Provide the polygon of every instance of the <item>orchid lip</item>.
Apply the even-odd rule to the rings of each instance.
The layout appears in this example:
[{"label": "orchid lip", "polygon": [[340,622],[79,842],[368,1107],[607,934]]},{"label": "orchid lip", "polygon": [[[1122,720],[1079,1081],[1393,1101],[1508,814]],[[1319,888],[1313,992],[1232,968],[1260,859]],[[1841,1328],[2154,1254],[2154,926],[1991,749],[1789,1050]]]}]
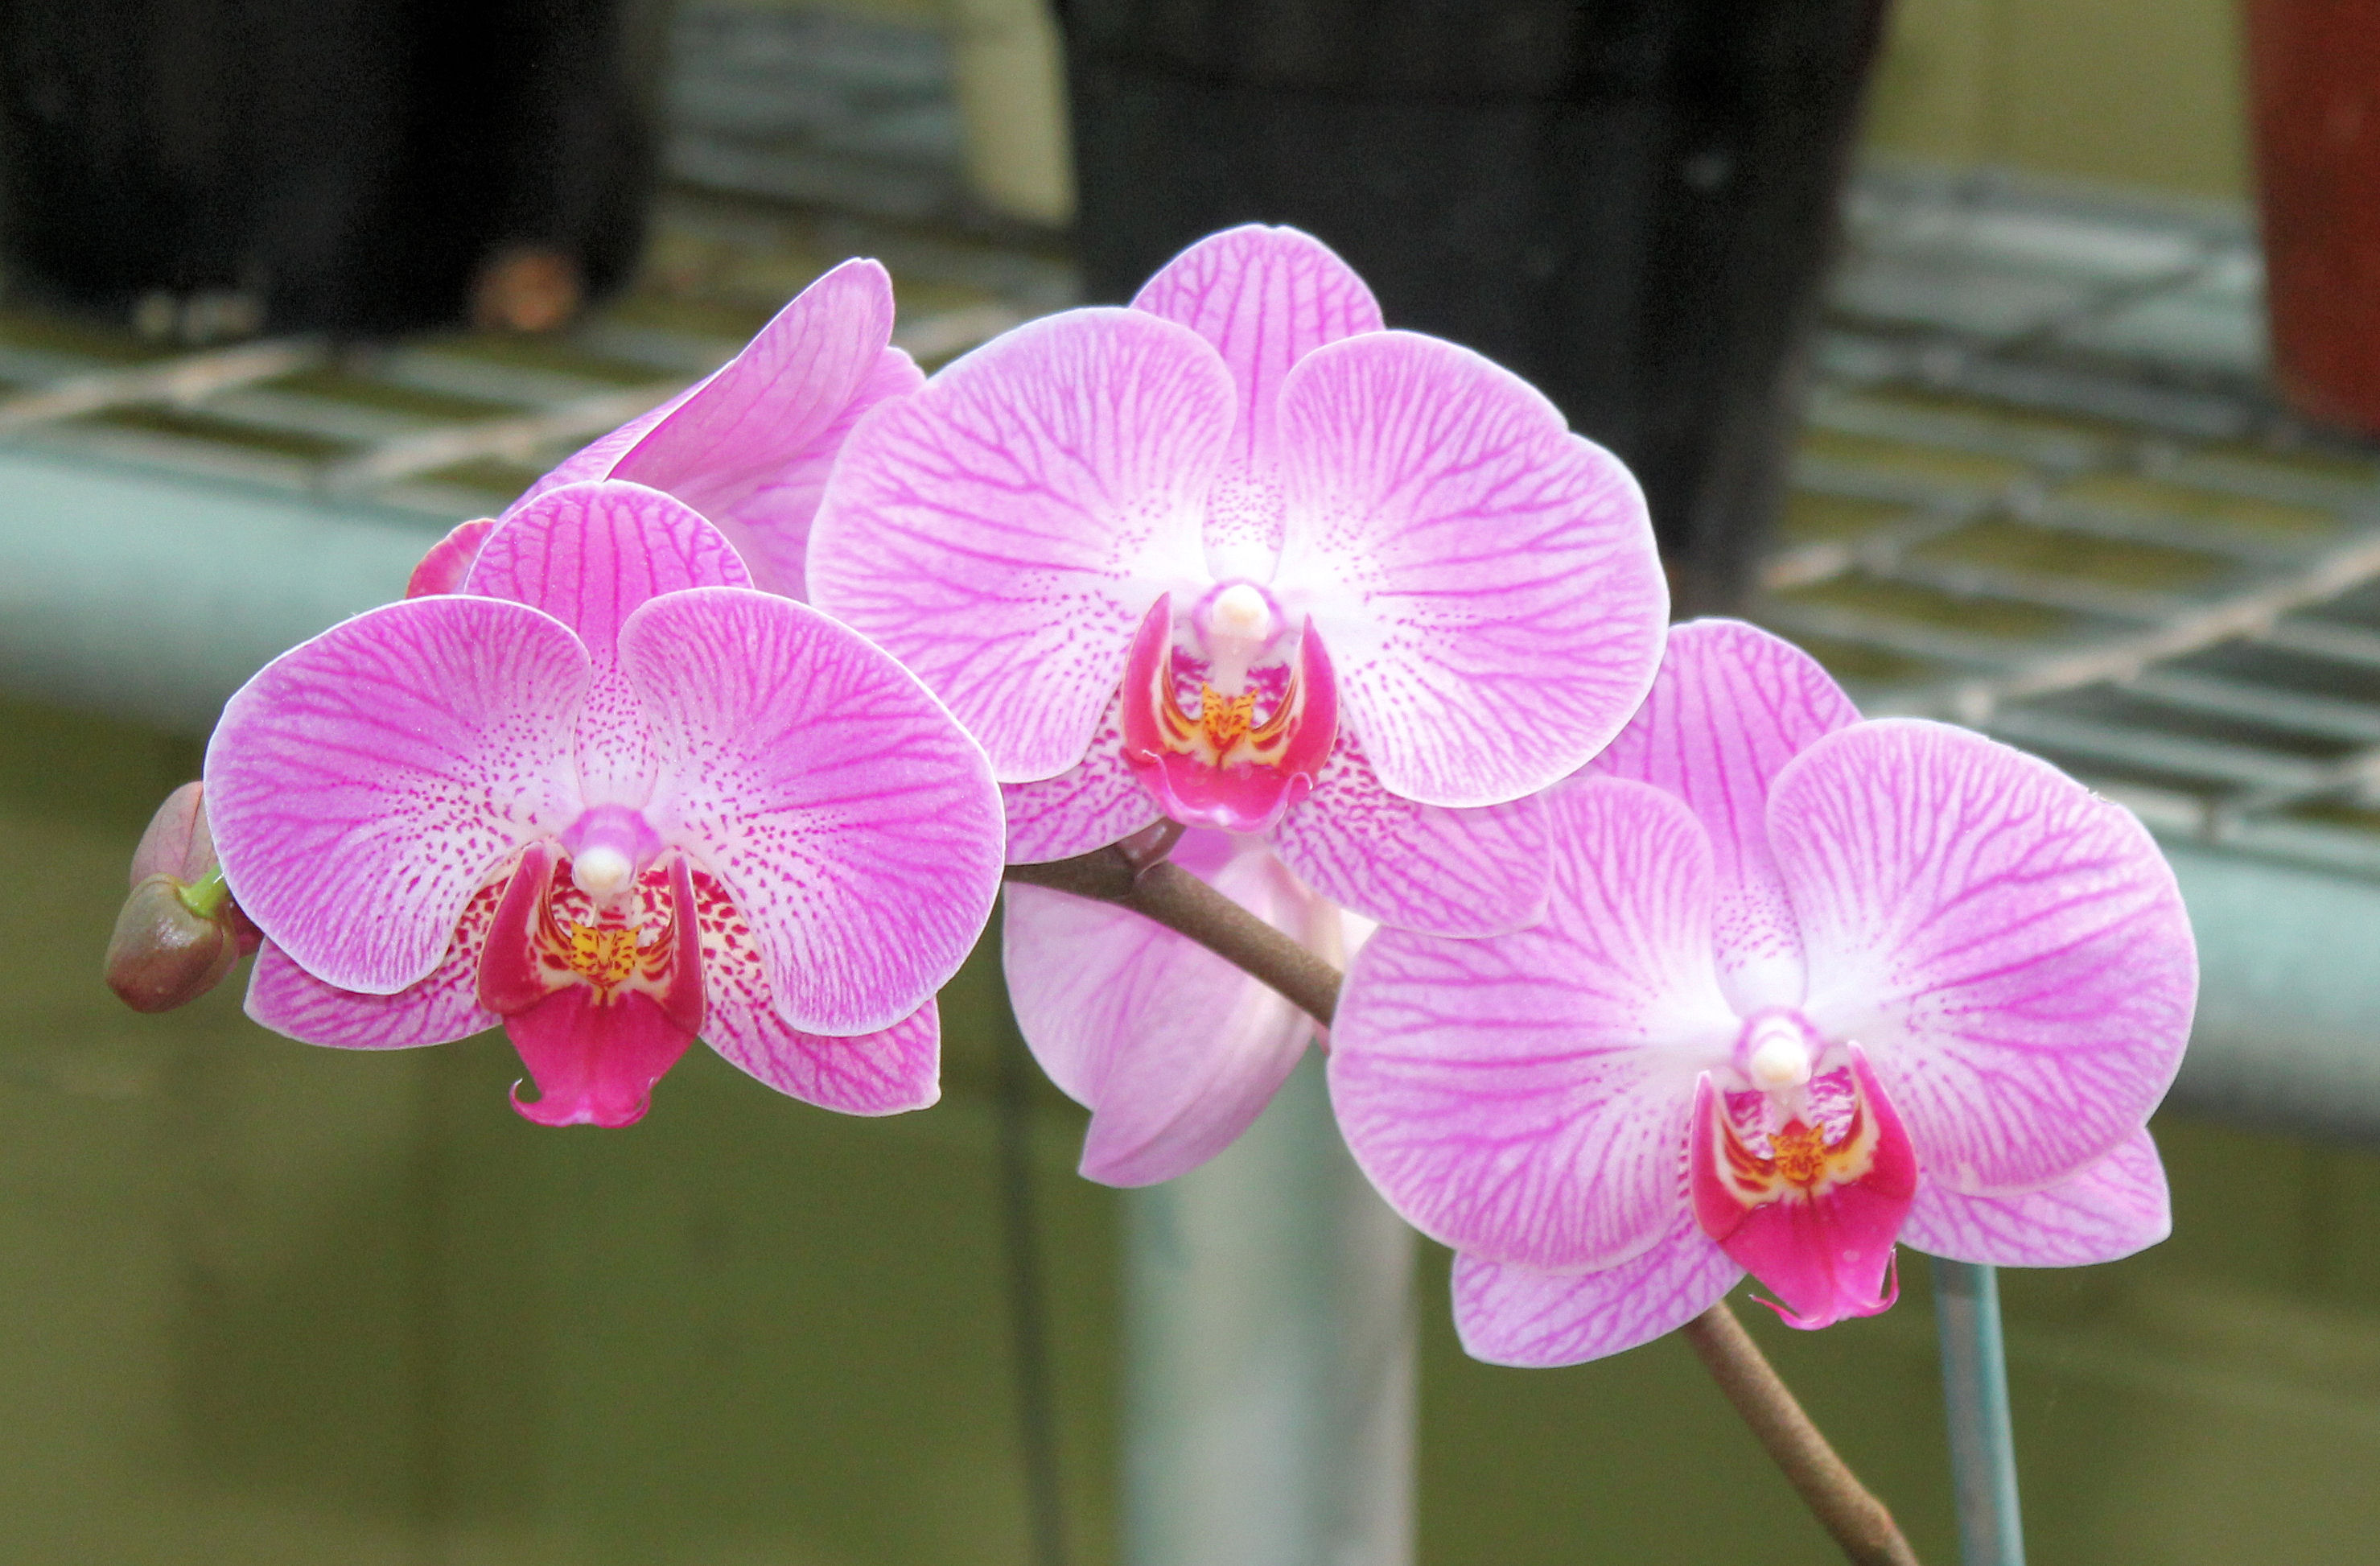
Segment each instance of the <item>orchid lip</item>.
[{"label": "orchid lip", "polygon": [[1178,695],[1174,653],[1175,625],[1171,595],[1161,595],[1141,623],[1127,661],[1122,725],[1125,760],[1168,816],[1182,823],[1246,833],[1266,832],[1309,793],[1337,738],[1336,679],[1315,626],[1305,623],[1288,659],[1278,654],[1288,626],[1267,593],[1251,582],[1226,584],[1207,595],[1189,615],[1191,633],[1207,658],[1196,715],[1185,712]]}]

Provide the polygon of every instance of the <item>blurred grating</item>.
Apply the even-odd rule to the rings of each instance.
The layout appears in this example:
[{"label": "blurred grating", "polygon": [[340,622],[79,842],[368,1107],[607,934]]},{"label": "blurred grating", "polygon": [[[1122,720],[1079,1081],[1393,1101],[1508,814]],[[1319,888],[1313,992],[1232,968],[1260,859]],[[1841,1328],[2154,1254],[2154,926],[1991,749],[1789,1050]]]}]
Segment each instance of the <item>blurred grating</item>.
[{"label": "blurred grating", "polygon": [[[2380,876],[2380,449],[2294,421],[2267,388],[2256,236],[2240,212],[2139,204],[1988,176],[1876,166],[1857,180],[1786,517],[1754,613],[1812,648],[1873,712],[1930,715],[1973,724],[2046,755],[2138,810],[2161,832]],[[894,273],[902,313],[895,339],[930,367],[1075,297],[1071,269],[1054,255],[953,222],[958,152],[946,47],[935,34],[818,12],[694,4],[678,12],[667,192],[638,285],[567,334],[546,340],[455,334],[372,346],[275,339],[209,347],[0,308],[0,440],[384,507],[431,529],[498,509],[562,455],[713,369],[818,272],[850,254],[878,255]]]},{"label": "blurred grating", "polygon": [[2266,382],[2258,247],[2241,214],[2134,205],[1988,176],[1878,167],[1864,175],[1849,204],[1847,253],[1836,282],[1783,532],[1765,568],[1755,616],[1819,653],[1870,712],[1931,716],[1973,725],[2048,757],[2141,813],[2162,834],[2380,876],[2380,447],[2301,425],[2276,402]]}]

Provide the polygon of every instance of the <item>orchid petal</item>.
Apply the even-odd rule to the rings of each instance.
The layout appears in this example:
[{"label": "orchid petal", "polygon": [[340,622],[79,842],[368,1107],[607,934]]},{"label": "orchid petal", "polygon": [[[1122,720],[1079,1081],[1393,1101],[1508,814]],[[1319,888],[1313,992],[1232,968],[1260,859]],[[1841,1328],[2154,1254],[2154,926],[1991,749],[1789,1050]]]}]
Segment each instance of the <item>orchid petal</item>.
[{"label": "orchid petal", "polygon": [[704,586],[748,587],[750,575],[721,533],[684,501],[639,484],[606,480],[554,488],[516,512],[487,540],[465,580],[465,592],[522,602],[559,619],[576,633],[600,668],[611,662],[622,623],[643,602],[662,594]]},{"label": "orchid petal", "polygon": [[539,1098],[525,1101],[515,1086],[513,1107],[526,1118],[543,1125],[589,1124],[616,1128],[636,1123],[648,1111],[652,1086],[682,1056],[694,1037],[641,991],[623,991],[604,1000],[589,985],[575,984],[559,989],[539,1003],[504,1019],[506,1031],[538,1088]]},{"label": "orchid petal", "polygon": [[2079,1173],[2044,1189],[2013,1196],[1965,1196],[1931,1181],[1923,1182],[1900,1237],[1919,1250],[1955,1260],[1998,1266],[2052,1267],[2096,1264],[2119,1259],[2163,1241],[2171,1232],[2170,1198],[2162,1164],[2149,1132],[2143,1129]]},{"label": "orchid petal", "polygon": [[1474,806],[1501,803],[1541,789],[1576,769],[1617,734],[1650,687],[1660,655],[1668,597],[1640,491],[1622,465],[1600,448],[1568,432],[1555,407],[1517,377],[1463,348],[1418,334],[1390,331],[1318,347],[1286,378],[1281,409],[1288,525],[1274,589],[1285,603],[1312,612],[1339,670],[1342,710],[1388,789],[1427,804]]},{"label": "orchid petal", "polygon": [[750,343],[622,455],[608,475],[665,490],[709,516],[726,515],[790,466],[817,453],[885,359],[894,317],[892,283],[881,264],[855,258],[821,275],[782,309]]},{"label": "orchid petal", "polygon": [[1204,537],[1214,575],[1267,577],[1281,547],[1283,501],[1279,476],[1279,402],[1281,383],[1297,360],[1322,345],[1383,326],[1378,307],[1362,279],[1325,245],[1296,229],[1248,225],[1213,235],[1191,246],[1151,277],[1133,301],[1133,308],[1179,322],[1204,337],[1220,355],[1237,388],[1237,415],[1224,470],[1209,498]]},{"label": "orchid petal", "polygon": [[1022,326],[944,370],[915,395],[880,405],[851,434],[814,524],[808,583],[817,602],[912,668],[988,749],[1001,782],[1050,778],[1079,761],[1119,683],[1131,634],[1160,591],[1203,578],[1199,516],[1234,416],[1231,379],[1213,349],[1187,329],[1132,310],[1076,310]]},{"label": "orchid petal", "polygon": [[[1153,1184],[1195,1169],[1226,1147],[1252,1123],[1302,1057],[1315,1025],[1287,1001],[1201,946],[1130,911],[1021,883],[1007,890],[1003,959],[1012,1002],[1026,1041],[1058,1086],[1094,1111],[1080,1169],[1085,1177],[1120,1187]],[[1173,857],[1277,927],[1302,935],[1323,911],[1263,852],[1233,849],[1220,832],[1187,833]]]},{"label": "orchid petal", "polygon": [[1488,1363],[1525,1367],[1548,1367],[1578,1364],[1632,1349],[1681,1328],[1722,1300],[1744,1272],[1687,1219],[1640,1255],[1611,1269],[1582,1272],[1553,1272],[1459,1254],[1451,1279],[1455,1322],[1462,1343],[1471,1356]]},{"label": "orchid petal", "polygon": [[903,350],[887,347],[842,415],[755,489],[730,503],[701,507],[744,558],[757,587],[799,600],[807,598],[806,562],[811,524],[840,449],[861,417],[880,402],[914,393],[924,382],[923,374]]},{"label": "orchid petal", "polygon": [[466,951],[459,941],[455,949],[427,978],[390,996],[339,989],[311,976],[268,941],[259,948],[245,1002],[246,1014],[267,1029],[310,1044],[358,1050],[392,1050],[448,1043],[499,1026],[503,1019],[478,1005],[475,988],[477,949]]},{"label": "orchid petal", "polygon": [[1909,1128],[1926,1178],[1972,1196],[2027,1190],[2061,1179],[2102,1157],[2140,1127],[2172,1079],[2188,1035],[2197,977],[2189,922],[2171,872],[2148,833],[2130,812],[2090,793],[2047,763],[1964,730],[1914,719],[1864,722],[1818,740],[1776,777],[1769,799],[1769,837],[1806,944],[1810,1019],[1830,1036],[1859,1041]]},{"label": "orchid petal", "polygon": [[487,537],[498,524],[494,518],[481,518],[459,523],[425,554],[409,577],[404,596],[409,598],[461,591],[463,582]]},{"label": "orchid petal", "polygon": [[1118,842],[1160,819],[1160,812],[1124,756],[1120,698],[1111,704],[1082,762],[1054,777],[1031,783],[1001,785],[1007,824],[1006,857],[1012,864],[1035,863],[1070,857]]},{"label": "orchid petal", "polygon": [[1389,929],[1375,935],[1352,966],[1334,1025],[1329,1079],[1341,1127],[1359,1164],[1397,1209],[1425,1233],[1481,1258],[1560,1270],[1611,1267],[1638,1256],[1672,1230],[1685,1205],[1687,1132],[1698,1062],[1724,1050],[1739,1026],[1717,988],[1709,936],[1711,866],[1707,839],[1682,802],[1642,783],[1599,778],[1546,797],[1554,879],[1546,918],[1533,929],[1483,940],[1451,940]]},{"label": "orchid petal", "polygon": [[1799,934],[1767,837],[1767,798],[1770,783],[1787,762],[1818,738],[1858,721],[1858,711],[1824,669],[1798,648],[1740,620],[1696,620],[1670,628],[1658,675],[1645,703],[1611,744],[1587,765],[1591,773],[1636,779],[1682,797],[1702,821],[1714,846],[1718,897],[1715,925],[1722,985],[1740,1012],[1801,1003],[1805,983]]},{"label": "orchid petal", "polygon": [[575,718],[589,674],[587,652],[565,625],[526,605],[464,596],[433,596],[387,605],[351,619],[276,659],[230,698],[208,748],[204,799],[227,881],[243,911],[301,967],[337,988],[390,995],[427,977],[445,957],[464,905],[507,856],[532,838],[559,832],[579,810],[571,759]]},{"label": "orchid petal", "polygon": [[659,770],[647,814],[663,839],[688,850],[720,881],[751,924],[771,995],[782,1019],[802,1031],[845,1036],[886,1029],[908,1017],[957,969],[987,920],[1002,868],[1001,803],[982,753],[915,678],[859,636],[800,603],[747,589],[702,588],[650,600],[621,628],[620,657],[650,722]]},{"label": "orchid petal", "polygon": [[1477,936],[1507,932],[1536,922],[1545,909],[1549,876],[1545,810],[1536,795],[1497,806],[1461,809],[1418,804],[1386,791],[1352,737],[1343,734],[1308,797],[1289,811],[1269,833],[1274,851],[1318,893],[1385,926],[1441,935]]}]

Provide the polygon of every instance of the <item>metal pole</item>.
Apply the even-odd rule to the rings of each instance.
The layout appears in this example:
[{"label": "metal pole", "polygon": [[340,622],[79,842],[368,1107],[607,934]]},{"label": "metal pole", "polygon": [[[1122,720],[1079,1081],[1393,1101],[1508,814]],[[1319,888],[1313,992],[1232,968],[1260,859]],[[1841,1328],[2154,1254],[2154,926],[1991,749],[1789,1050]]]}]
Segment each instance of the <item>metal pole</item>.
[{"label": "metal pole", "polygon": [[1342,1146],[1330,1115],[1319,1056],[1311,1053],[1257,1124],[1231,1149],[1196,1172],[1127,1196],[1124,1560],[1128,1566],[1411,1566],[1415,1381],[1413,1235],[1369,1187]]},{"label": "metal pole", "polygon": [[1936,1258],[1932,1266],[1962,1566],[2024,1566],[2018,1484],[1996,1272],[1992,1267]]}]

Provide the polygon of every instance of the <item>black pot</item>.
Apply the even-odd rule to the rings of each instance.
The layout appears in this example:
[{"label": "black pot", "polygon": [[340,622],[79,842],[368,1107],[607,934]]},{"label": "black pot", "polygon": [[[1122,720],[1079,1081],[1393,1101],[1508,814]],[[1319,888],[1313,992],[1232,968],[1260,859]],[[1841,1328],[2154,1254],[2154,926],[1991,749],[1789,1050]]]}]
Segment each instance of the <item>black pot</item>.
[{"label": "black pot", "polygon": [[1479,349],[1537,383],[1581,431],[1621,454],[1645,486],[1682,614],[1734,608],[1782,498],[1801,368],[1885,0],[1062,0],[1079,197],[1078,238],[1092,297],[1121,301],[1179,249],[1208,231],[1248,220],[1295,225],[1331,244],[1373,285],[1390,324],[1435,333]]},{"label": "black pot", "polygon": [[454,322],[465,313],[475,279],[493,257],[519,249],[559,252],[597,293],[624,278],[635,261],[655,173],[648,85],[654,56],[614,0],[0,0],[0,237],[10,290],[118,317],[164,300],[248,300],[246,327],[374,334]]}]

